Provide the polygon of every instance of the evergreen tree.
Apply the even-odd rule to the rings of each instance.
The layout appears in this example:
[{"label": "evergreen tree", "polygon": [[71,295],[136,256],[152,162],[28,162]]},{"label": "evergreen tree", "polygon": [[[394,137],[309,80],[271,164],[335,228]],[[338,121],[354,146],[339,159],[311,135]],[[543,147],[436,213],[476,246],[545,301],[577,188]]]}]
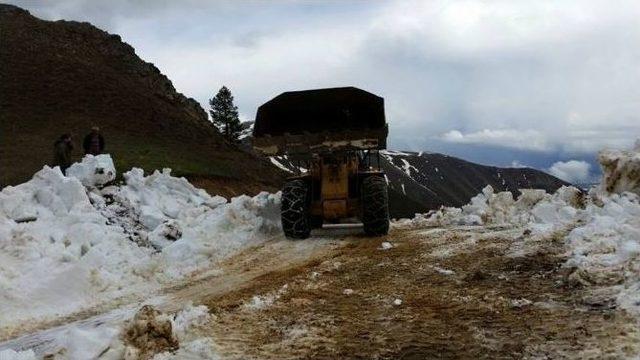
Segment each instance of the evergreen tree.
[{"label": "evergreen tree", "polygon": [[209,112],[214,124],[225,138],[232,142],[238,141],[238,138],[242,129],[238,114],[237,108],[233,103],[234,98],[229,89],[224,85],[213,98],[209,100],[210,108]]}]

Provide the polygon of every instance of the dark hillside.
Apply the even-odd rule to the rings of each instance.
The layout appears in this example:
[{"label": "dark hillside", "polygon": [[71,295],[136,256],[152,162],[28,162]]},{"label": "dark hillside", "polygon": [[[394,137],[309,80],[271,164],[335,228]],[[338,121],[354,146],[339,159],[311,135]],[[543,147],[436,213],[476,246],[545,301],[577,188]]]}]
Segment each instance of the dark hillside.
[{"label": "dark hillside", "polygon": [[[381,156],[381,165],[386,175],[389,185],[389,203],[391,218],[411,218],[417,213],[423,213],[444,206],[461,206],[466,204],[486,186],[491,185],[495,191],[511,191],[516,197],[521,189],[529,188],[542,189],[551,192],[568,183],[541,171],[529,168],[501,168],[477,164],[454,157],[436,153],[424,153],[389,151],[382,151]],[[271,160],[279,167],[291,172],[296,172],[295,164],[284,157],[275,157]]]},{"label": "dark hillside", "polygon": [[390,189],[390,201],[391,213],[397,217],[412,217],[415,213],[438,208],[443,205],[459,207],[467,203],[487,185],[491,185],[495,191],[511,191],[516,197],[519,193],[519,189],[535,188],[552,192],[561,186],[569,184],[544,172],[529,168],[502,168],[477,164],[443,154],[385,151],[382,156],[384,168],[389,179]]},{"label": "dark hillside", "polygon": [[76,159],[81,158],[81,140],[93,124],[100,127],[119,172],[137,166],[149,170],[171,167],[175,174],[186,176],[214,193],[229,195],[266,189],[273,190],[280,184],[281,174],[267,162],[226,142],[218,135],[201,107],[196,101],[176,92],[170,80],[153,65],[140,59],[131,46],[121,41],[120,37],[103,31],[89,24],[70,21],[43,21],[14,6],[0,4],[0,187],[25,181],[46,163],[51,161],[53,143],[61,133],[73,133]]}]

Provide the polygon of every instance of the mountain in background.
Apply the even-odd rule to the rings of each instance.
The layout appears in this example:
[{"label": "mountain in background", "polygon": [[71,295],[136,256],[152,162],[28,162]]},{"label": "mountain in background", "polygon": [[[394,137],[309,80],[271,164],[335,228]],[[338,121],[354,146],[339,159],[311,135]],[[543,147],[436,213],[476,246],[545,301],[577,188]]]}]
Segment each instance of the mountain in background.
[{"label": "mountain in background", "polygon": [[[122,42],[119,36],[107,33],[89,24],[70,21],[44,21],[15,6],[0,5],[0,137],[0,187],[25,181],[44,165],[52,160],[53,143],[62,133],[71,132],[74,138],[76,160],[81,156],[81,138],[95,125],[100,127],[120,173],[135,166],[150,171],[170,166],[176,175],[181,175],[212,193],[226,196],[280,189],[284,172],[294,170],[295,166],[283,158],[264,159],[252,153],[250,146],[252,123],[243,123],[242,150],[222,138],[197,102],[177,92],[168,78],[153,65],[140,59],[131,46]],[[461,206],[488,184],[499,190],[508,190],[517,194],[519,188],[538,188],[552,191],[567,183],[540,171],[526,168],[504,169],[476,164],[441,154],[384,151],[380,163],[388,176],[392,217],[406,217],[443,206]]]},{"label": "mountain in background", "polygon": [[425,153],[382,151],[381,156],[382,166],[389,180],[390,191],[390,211],[394,217],[412,217],[416,213],[436,209],[443,205],[459,207],[466,204],[486,186],[490,185],[497,191],[511,191],[515,197],[519,195],[519,189],[543,189],[548,192],[553,192],[562,186],[570,184],[544,172],[530,168],[504,168],[482,165],[466,161],[458,158],[436,153]]},{"label": "mountain in background", "polygon": [[169,79],[152,64],[141,60],[131,46],[121,41],[120,37],[101,30],[88,23],[71,21],[45,21],[34,17],[27,11],[11,5],[0,5],[0,187],[20,183],[53,159],[53,143],[63,133],[73,133],[75,161],[81,159],[81,139],[94,125],[99,126],[106,140],[106,151],[111,154],[120,173],[136,166],[148,171],[170,167],[175,175],[180,175],[215,194],[230,195],[278,189],[283,174],[263,159],[239,149],[223,140],[196,101],[177,92]]},{"label": "mountain in background", "polygon": [[[516,196],[520,194],[519,189],[532,188],[553,192],[561,186],[570,184],[544,172],[530,168],[502,168],[477,164],[443,154],[422,152],[404,152],[387,150],[380,152],[381,167],[385,172],[389,186],[389,204],[391,217],[396,218],[412,217],[417,213],[424,213],[442,206],[452,206],[459,207],[466,204],[486,186],[490,185],[497,191],[510,191]],[[270,160],[275,166],[291,174],[299,171],[296,163],[291,161],[286,156],[270,157]],[[251,133],[253,122],[244,122],[241,137],[242,144],[247,150],[251,150]]]},{"label": "mountain in background", "polygon": [[[392,151],[380,151],[381,168],[385,171],[389,186],[389,205],[391,218],[411,218],[417,213],[424,213],[442,206],[452,206],[459,207],[466,204],[486,186],[490,185],[497,191],[510,191],[516,196],[520,194],[519,189],[543,189],[548,192],[553,192],[561,186],[570,184],[541,171],[529,168],[503,168],[481,165],[438,153],[421,153]],[[298,172],[297,165],[286,157],[271,157],[272,163],[281,169],[290,173]]]}]

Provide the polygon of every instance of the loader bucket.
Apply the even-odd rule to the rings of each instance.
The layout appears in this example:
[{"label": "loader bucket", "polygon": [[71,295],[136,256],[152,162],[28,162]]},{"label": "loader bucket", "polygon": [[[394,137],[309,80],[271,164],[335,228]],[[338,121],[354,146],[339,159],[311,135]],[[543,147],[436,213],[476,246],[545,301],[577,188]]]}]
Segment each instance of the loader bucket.
[{"label": "loader bucket", "polygon": [[258,108],[253,134],[254,148],[267,155],[280,155],[302,153],[315,153],[348,149],[364,150],[369,149],[386,149],[386,138],[388,131],[384,111],[384,99],[366,91],[353,87],[345,87],[287,92],[279,95]]}]

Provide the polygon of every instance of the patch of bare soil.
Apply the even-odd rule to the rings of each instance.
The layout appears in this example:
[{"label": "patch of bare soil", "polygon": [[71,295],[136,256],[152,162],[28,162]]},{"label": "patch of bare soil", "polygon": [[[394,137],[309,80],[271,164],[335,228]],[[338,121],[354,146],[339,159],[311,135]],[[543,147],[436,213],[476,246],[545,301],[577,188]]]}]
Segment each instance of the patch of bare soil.
[{"label": "patch of bare soil", "polygon": [[179,346],[178,341],[173,334],[171,321],[165,317],[161,317],[162,313],[149,305],[146,305],[141,308],[127,326],[124,335],[124,341],[128,348],[127,358],[132,359],[148,360],[158,353],[175,350]]},{"label": "patch of bare soil", "polygon": [[[509,252],[509,247],[523,231],[517,229],[492,231],[482,230],[449,229],[445,230],[396,230],[387,237],[378,239],[356,238],[349,240],[347,246],[339,247],[307,262],[261,275],[241,289],[209,296],[203,301],[218,318],[209,330],[223,356],[240,359],[255,358],[386,358],[402,359],[455,358],[622,358],[638,353],[640,341],[635,320],[613,306],[598,306],[585,301],[587,292],[568,281],[570,275],[563,268],[561,235],[550,236],[536,252],[516,257]],[[382,251],[381,241],[391,241],[395,247]]]}]

